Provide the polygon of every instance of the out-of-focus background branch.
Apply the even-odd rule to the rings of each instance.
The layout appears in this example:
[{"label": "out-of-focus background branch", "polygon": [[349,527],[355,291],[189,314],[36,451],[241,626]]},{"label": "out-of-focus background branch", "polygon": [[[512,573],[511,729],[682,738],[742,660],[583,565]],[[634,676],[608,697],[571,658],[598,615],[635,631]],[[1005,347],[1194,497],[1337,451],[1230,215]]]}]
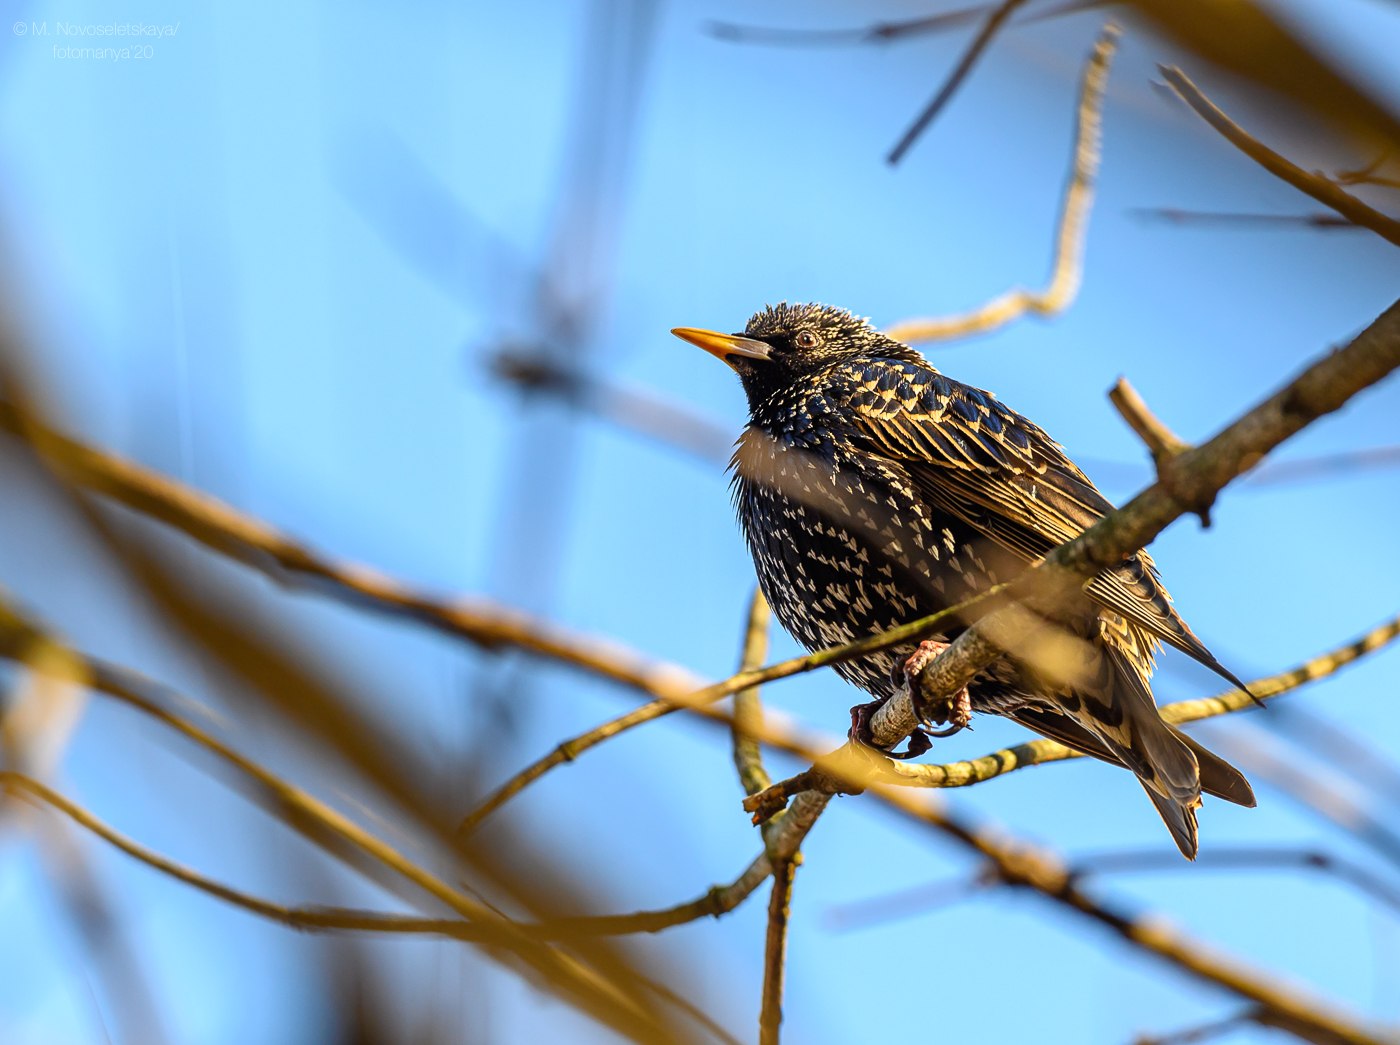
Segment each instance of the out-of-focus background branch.
[{"label": "out-of-focus background branch", "polygon": [[[743,411],[732,376],[667,340],[677,323],[736,329],[765,300],[829,300],[910,335],[937,334],[936,365],[1001,396],[1048,428],[1117,501],[1152,481],[1153,464],[1101,395],[1124,372],[1185,442],[1198,443],[1329,346],[1346,342],[1393,299],[1400,256],[1381,236],[1400,213],[1400,17],[1390,5],[1087,3],[776,7],[600,0],[581,6],[384,11],[255,5],[218,13],[17,9],[4,74],[6,309],[0,394],[0,782],[0,1037],[7,1041],[855,1040],[906,1033],[981,1034],[1014,998],[1044,1041],[1373,1040],[1400,1024],[1395,898],[1400,824],[1392,623],[1325,657],[1339,637],[1396,613],[1397,390],[1387,384],[1298,436],[1220,498],[1209,534],[1180,522],[1153,545],[1182,612],[1236,672],[1302,688],[1254,714],[1188,664],[1167,657],[1157,691],[1256,781],[1258,810],[1206,804],[1199,866],[1180,865],[1129,778],[1090,761],[1007,773],[1069,754],[1002,721],[981,722],[902,774],[968,784],[948,806],[900,785],[843,801],[810,789],[756,832],[739,800],[812,764],[858,697],[827,670],[762,687],[705,687],[730,675],[751,571],[730,517],[723,472]],[[1203,98],[1288,162],[1330,215],[1233,151],[1172,92]],[[940,1006],[911,1031],[906,1009],[869,1004],[869,969],[879,969],[881,998],[926,998],[930,939],[989,958],[937,965]],[[744,627],[743,668],[797,653],[754,606]],[[825,913],[866,897],[890,896],[862,933],[835,938]],[[1084,63],[1107,17],[1125,25],[1110,76],[1108,42]],[[1053,255],[1044,293],[1008,292]],[[662,712],[722,692],[735,696],[698,714]],[[932,881],[946,903],[931,907],[907,893]]]}]

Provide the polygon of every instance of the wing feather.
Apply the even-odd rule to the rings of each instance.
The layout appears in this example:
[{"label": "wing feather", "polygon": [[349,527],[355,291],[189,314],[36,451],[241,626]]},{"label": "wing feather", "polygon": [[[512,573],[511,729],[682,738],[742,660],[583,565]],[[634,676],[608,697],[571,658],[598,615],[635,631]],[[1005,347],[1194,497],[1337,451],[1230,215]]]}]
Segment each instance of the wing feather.
[{"label": "wing feather", "polygon": [[[925,364],[893,359],[881,362],[882,372],[874,376],[868,366],[852,376],[845,405],[856,417],[865,446],[903,465],[923,496],[943,511],[973,527],[1028,562],[1038,561],[1058,546],[1076,537],[1114,507],[1039,426],[1004,406],[989,393],[950,379]],[[1243,689],[1243,683],[1221,665],[1175,611],[1148,554],[1142,550],[1117,567],[1098,575],[1085,587],[1088,595],[1147,633],[1164,640]]]}]

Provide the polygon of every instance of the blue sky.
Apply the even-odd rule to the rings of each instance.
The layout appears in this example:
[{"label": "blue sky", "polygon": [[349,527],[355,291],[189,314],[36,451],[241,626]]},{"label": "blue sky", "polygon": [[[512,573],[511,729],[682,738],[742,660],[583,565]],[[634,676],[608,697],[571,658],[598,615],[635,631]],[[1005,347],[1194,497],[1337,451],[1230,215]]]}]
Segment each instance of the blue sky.
[{"label": "blue sky", "polygon": [[[492,594],[718,678],[731,670],[752,572],[733,521],[723,472],[551,404],[524,402],[485,373],[483,352],[545,332],[531,276],[556,248],[561,202],[595,150],[569,137],[580,70],[606,57],[587,43],[586,5],[250,5],[213,11],[148,1],[119,18],[175,27],[142,58],[61,58],[56,23],[107,24],[117,18],[98,4],[19,4],[0,65],[0,166],[11,323],[25,332],[74,432],[205,489],[325,549],[441,591]],[[703,31],[711,19],[798,26],[854,25],[877,14],[843,4],[673,3],[656,10],[629,162],[606,173],[620,207],[587,213],[606,231],[595,253],[572,253],[568,280],[596,304],[580,364],[708,415],[738,433],[744,400],[732,373],[667,334],[677,324],[738,330],[756,307],[782,299],[838,303],[882,322],[968,308],[1012,285],[1042,281],[1066,162],[1078,72],[1099,24],[1090,14],[1011,31],[898,169],[882,158],[957,56],[961,35],[864,48],[762,48],[721,43]],[[928,353],[941,369],[994,392],[1048,429],[1121,502],[1149,479],[1145,455],[1103,394],[1124,373],[1183,438],[1202,439],[1391,303],[1400,269],[1395,248],[1359,233],[1172,227],[1134,213],[1154,206],[1303,213],[1317,208],[1253,167],[1150,85],[1156,61],[1174,61],[1306,167],[1324,162],[1259,104],[1145,32],[1129,30],[1110,83],[1101,182],[1080,298],[1069,313]],[[876,974],[952,1038],[1010,1020],[1049,1042],[1120,1041],[1233,1011],[1232,1004],[1033,900],[1001,892],[861,932],[835,933],[826,917],[837,904],[973,870],[955,847],[851,798],[839,800],[812,836],[796,888],[787,1024],[792,1042],[848,1042],[902,1030],[908,1010],[872,1016],[857,993]],[[1397,612],[1396,475],[1372,471],[1302,485],[1232,489],[1207,532],[1182,519],[1152,548],[1184,616],[1240,675],[1279,671]],[[669,904],[736,875],[758,848],[718,735],[676,717],[590,754],[500,814],[557,840],[619,910]],[[92,857],[121,905],[175,1041],[317,1041],[337,1000],[319,964],[325,946],[192,894],[92,842]],[[630,696],[545,665],[520,676],[508,742],[474,748],[484,661],[449,642],[230,572],[261,611],[324,640],[405,722],[442,778],[496,781],[566,737],[630,706]],[[220,877],[284,899],[377,898],[339,875],[312,871],[300,848],[141,721],[94,701],[57,776],[64,789],[143,841]],[[1376,1018],[1400,1021],[1400,940],[1394,915],[1323,878],[1196,869],[1107,881],[1104,889]],[[59,528],[51,507],[25,500],[0,513],[0,581],[81,645],[203,694],[204,669],[169,648],[127,593]],[[64,923],[25,831],[0,839],[0,1037],[16,1043],[101,1040]],[[950,796],[963,810],[1070,853],[1171,845],[1131,778],[1097,763],[1045,767]],[[562,1007],[446,943],[376,943],[403,992],[458,1013],[462,1040],[608,1039]],[[756,1017],[764,904],[757,898],[734,915],[639,942],[642,953],[694,961],[697,995],[743,1038]],[[1373,855],[1263,783],[1256,811],[1210,803],[1201,815],[1203,848],[1253,843],[1319,846],[1375,864]],[[1288,699],[1388,751],[1400,728],[1393,700],[1400,662],[1390,651]],[[1400,386],[1376,389],[1284,447],[1284,459],[1397,442]],[[1400,21],[1380,5],[1347,2],[1328,12],[1330,34],[1395,102]],[[827,733],[843,732],[855,693],[831,675],[771,686],[769,699]],[[511,577],[507,534],[540,521],[557,542],[546,570]],[[950,760],[1021,738],[1016,727],[992,720],[937,747]],[[1165,700],[1215,692],[1209,675],[1169,660],[1157,692]],[[296,775],[299,757],[235,715],[228,730]],[[1211,725],[1210,744],[1268,741],[1259,715]],[[916,4],[888,3],[879,18],[924,13]],[[506,501],[525,505],[533,520],[503,518]]]}]

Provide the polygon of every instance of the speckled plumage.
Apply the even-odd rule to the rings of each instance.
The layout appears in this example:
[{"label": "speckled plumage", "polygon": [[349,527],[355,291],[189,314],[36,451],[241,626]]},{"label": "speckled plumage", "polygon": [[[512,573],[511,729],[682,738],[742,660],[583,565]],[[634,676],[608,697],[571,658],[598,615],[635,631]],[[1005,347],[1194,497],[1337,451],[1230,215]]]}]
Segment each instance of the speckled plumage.
[{"label": "speckled plumage", "polygon": [[[733,487],[738,514],[764,592],[780,622],[808,649],[820,649],[884,630],[950,606],[1020,571],[1112,509],[1086,476],[1041,429],[985,392],[944,376],[916,353],[843,310],[814,305],[777,305],[753,316],[743,336],[755,351],[725,358],[743,379],[751,414],[734,456]],[[1241,804],[1254,804],[1242,774],[1160,720],[1148,683],[1158,642],[1165,641],[1231,678],[1176,613],[1148,555],[1143,551],[1095,579],[1064,629],[1077,638],[995,664],[968,687],[973,711],[1009,716],[1046,735],[1136,773],[1188,858],[1196,854],[1196,809],[1202,789]],[[836,671],[879,699],[892,694],[911,645],[840,665]]]}]

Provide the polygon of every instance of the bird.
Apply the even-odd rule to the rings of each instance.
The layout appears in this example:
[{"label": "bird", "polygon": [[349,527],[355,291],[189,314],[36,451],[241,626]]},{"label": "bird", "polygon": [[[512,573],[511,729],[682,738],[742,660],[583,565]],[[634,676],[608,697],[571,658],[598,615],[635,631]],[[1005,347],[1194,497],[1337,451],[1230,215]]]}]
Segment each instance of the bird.
[{"label": "bird", "polygon": [[[1047,432],[985,391],[946,376],[915,351],[849,311],[826,305],[783,302],[755,313],[740,335],[679,326],[671,333],[717,356],[737,373],[747,397],[750,418],[735,446],[730,469],[737,516],[763,593],[782,626],[809,651],[841,645],[954,606],[1018,574],[1114,508]],[[1196,859],[1202,791],[1247,808],[1256,805],[1251,785],[1240,771],[1162,718],[1150,688],[1155,656],[1164,641],[1243,688],[1179,616],[1149,554],[1141,550],[1093,578],[1058,614],[1051,638],[1010,649],[958,694],[943,720],[960,729],[972,713],[1002,715],[1077,751],[1134,772],[1186,859]],[[880,702],[890,698],[971,622],[960,618],[922,643],[909,643],[841,663],[834,670]]]}]

